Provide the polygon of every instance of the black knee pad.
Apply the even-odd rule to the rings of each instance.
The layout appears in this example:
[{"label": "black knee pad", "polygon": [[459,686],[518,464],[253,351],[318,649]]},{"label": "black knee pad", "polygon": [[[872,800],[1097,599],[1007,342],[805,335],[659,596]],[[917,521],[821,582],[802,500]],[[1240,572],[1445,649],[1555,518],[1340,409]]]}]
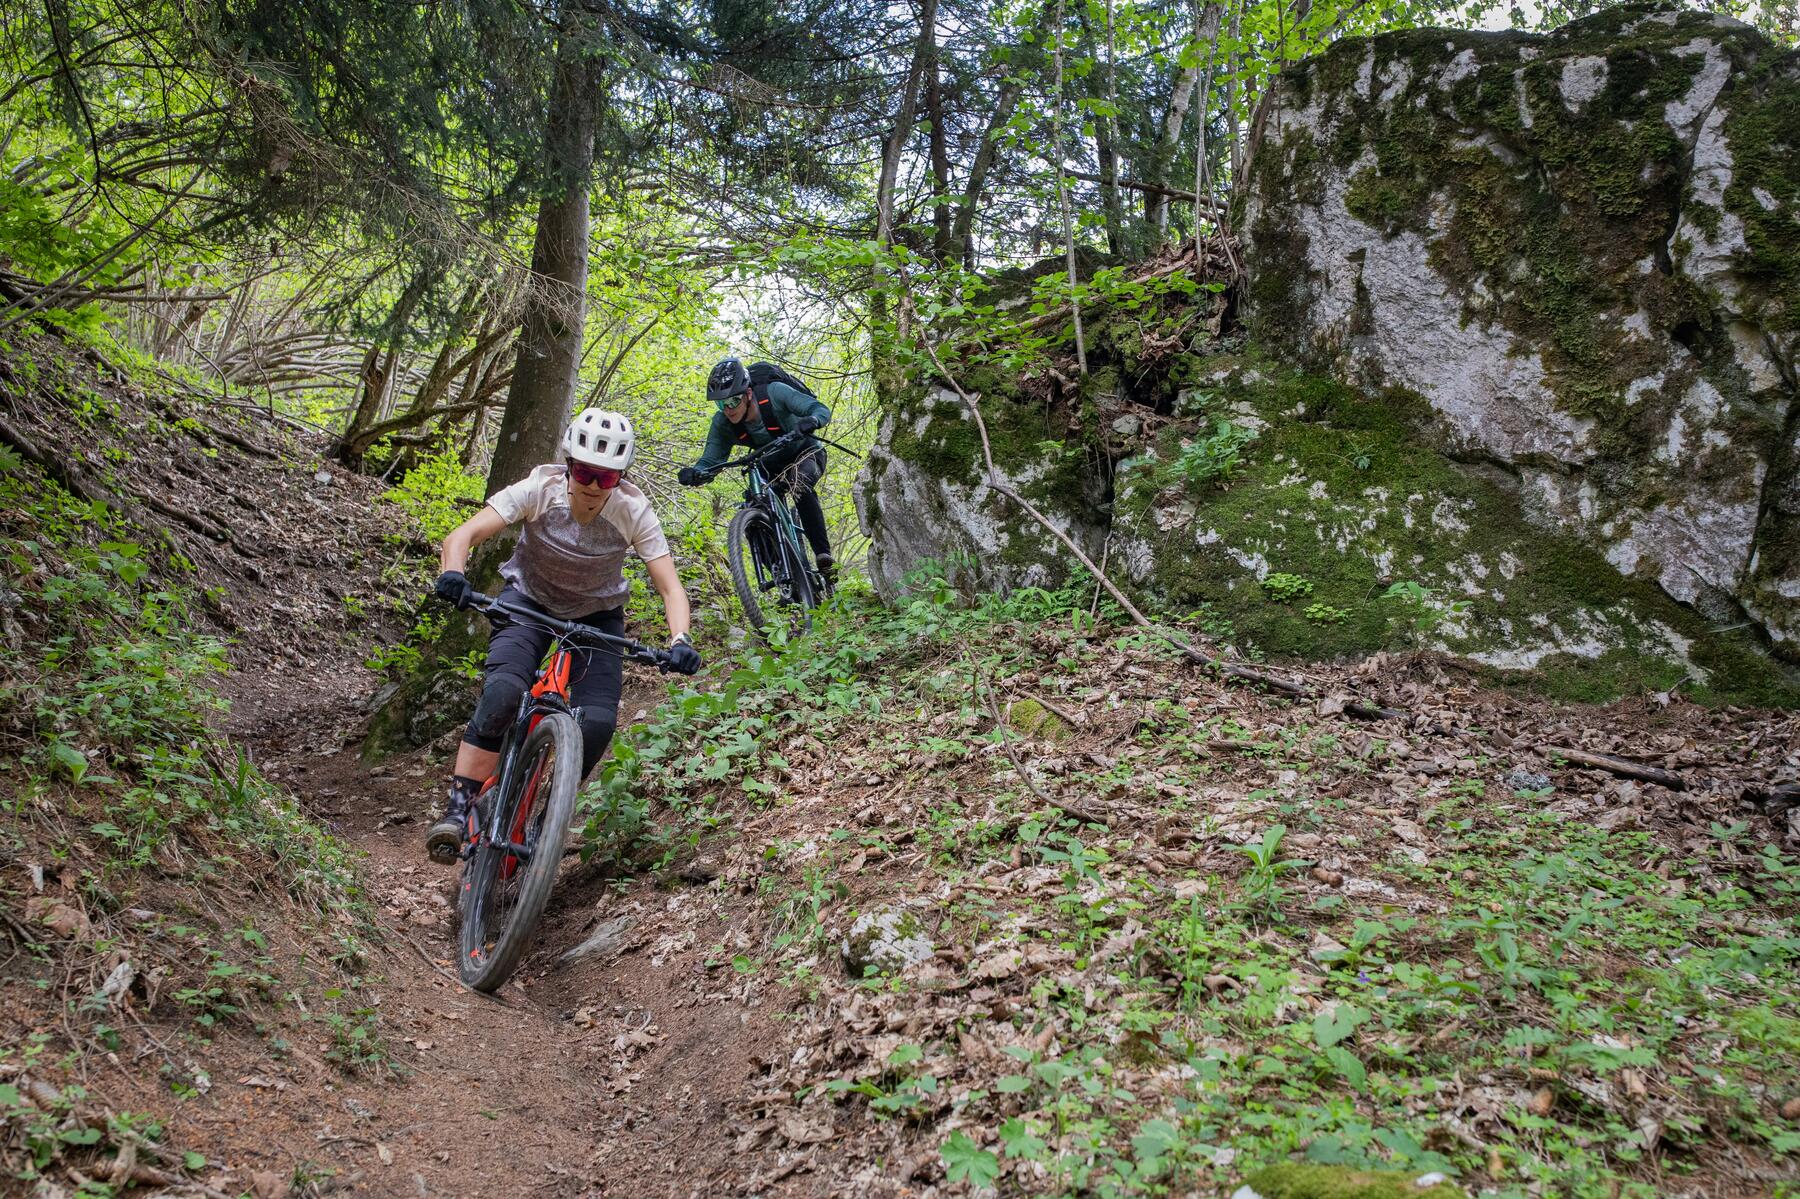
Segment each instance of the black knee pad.
[{"label": "black knee pad", "polygon": [[616,717],[615,713],[591,712],[585,709],[580,722],[583,738],[583,778],[590,774],[610,743],[616,727]]},{"label": "black knee pad", "polygon": [[464,735],[464,741],[481,749],[499,750],[508,725],[517,712],[526,685],[524,681],[509,674],[497,673],[489,676],[485,684],[474,714]]}]

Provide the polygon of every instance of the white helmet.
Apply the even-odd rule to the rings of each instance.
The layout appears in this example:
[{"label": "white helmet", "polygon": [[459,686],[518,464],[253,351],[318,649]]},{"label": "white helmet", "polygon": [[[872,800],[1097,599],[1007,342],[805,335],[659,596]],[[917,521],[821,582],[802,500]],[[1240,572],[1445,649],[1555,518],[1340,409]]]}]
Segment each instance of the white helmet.
[{"label": "white helmet", "polygon": [[563,451],[566,458],[595,467],[625,471],[635,456],[636,438],[630,421],[622,414],[591,406],[580,412],[569,425],[563,440]]}]

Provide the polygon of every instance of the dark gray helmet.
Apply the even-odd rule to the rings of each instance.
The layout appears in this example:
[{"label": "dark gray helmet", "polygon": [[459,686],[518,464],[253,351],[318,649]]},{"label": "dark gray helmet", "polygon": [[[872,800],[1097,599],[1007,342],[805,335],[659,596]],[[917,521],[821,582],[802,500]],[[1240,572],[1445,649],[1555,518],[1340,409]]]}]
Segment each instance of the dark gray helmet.
[{"label": "dark gray helmet", "polygon": [[737,357],[723,359],[714,367],[709,376],[707,394],[709,400],[721,405],[725,405],[751,388],[747,370]]}]

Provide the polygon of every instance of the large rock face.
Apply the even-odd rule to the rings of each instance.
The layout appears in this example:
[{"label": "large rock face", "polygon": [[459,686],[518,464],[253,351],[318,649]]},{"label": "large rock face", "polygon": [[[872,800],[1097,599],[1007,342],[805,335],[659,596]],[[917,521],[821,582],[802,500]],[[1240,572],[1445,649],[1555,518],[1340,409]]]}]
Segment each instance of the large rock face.
[{"label": "large rock face", "polygon": [[[856,485],[855,498],[860,521],[871,537],[868,570],[880,592],[892,596],[904,590],[910,573],[935,565],[952,584],[970,592],[1056,584],[1066,578],[1071,556],[1009,499],[989,487],[978,428],[954,389],[917,386],[885,399],[883,422]],[[996,465],[1005,485],[1022,494],[1088,553],[1098,560],[1106,534],[1110,463],[1087,452],[1078,437],[1066,441],[1067,427],[1055,423],[1049,404],[1003,393],[982,403]]]},{"label": "large rock face", "polygon": [[1781,655],[1800,662],[1800,404],[1795,385],[1800,336],[1800,55],[1779,52],[1747,25],[1707,14],[1628,5],[1543,36],[1416,31],[1345,42],[1280,78],[1251,183],[1246,215],[1249,323],[1257,345],[1370,387],[1403,387],[1429,403],[1439,444],[1453,457],[1494,467],[1532,522],[1582,537],[1623,573],[1646,579],[1720,623],[1754,622]]}]

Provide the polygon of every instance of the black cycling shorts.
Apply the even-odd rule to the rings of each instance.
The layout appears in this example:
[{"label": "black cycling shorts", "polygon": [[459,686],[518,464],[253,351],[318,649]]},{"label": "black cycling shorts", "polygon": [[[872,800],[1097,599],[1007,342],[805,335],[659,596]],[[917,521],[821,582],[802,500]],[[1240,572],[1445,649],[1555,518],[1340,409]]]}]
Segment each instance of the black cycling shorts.
[{"label": "black cycling shorts", "polygon": [[[527,689],[534,683],[553,637],[548,630],[512,623],[495,631],[489,643],[483,690],[474,715],[462,740],[480,750],[497,751]],[[608,747],[615,728],[622,685],[622,658],[616,651],[575,649],[572,654],[569,689],[571,706],[579,708],[583,740],[583,775],[584,779]],[[623,608],[615,607],[579,618],[576,622],[620,637],[624,632]],[[509,584],[497,597],[505,603],[543,611],[523,592]]]}]

